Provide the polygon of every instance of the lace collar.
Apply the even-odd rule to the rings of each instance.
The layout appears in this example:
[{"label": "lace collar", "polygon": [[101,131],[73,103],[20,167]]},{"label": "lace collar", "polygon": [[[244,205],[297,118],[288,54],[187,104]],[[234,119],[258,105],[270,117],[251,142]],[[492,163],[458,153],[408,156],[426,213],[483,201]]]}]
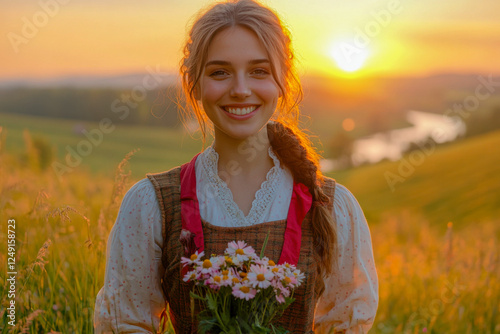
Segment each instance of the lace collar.
[{"label": "lace collar", "polygon": [[199,157],[204,175],[206,175],[208,182],[214,191],[216,198],[220,200],[223,208],[232,221],[235,226],[245,226],[254,225],[260,223],[262,218],[267,212],[275,197],[280,180],[283,176],[283,171],[280,165],[280,162],[270,146],[267,154],[272,158],[274,165],[268,172],[266,176],[266,180],[262,183],[260,188],[256,193],[250,210],[247,217],[233,200],[233,196],[225,181],[220,178],[218,174],[218,165],[219,155],[211,144]]}]

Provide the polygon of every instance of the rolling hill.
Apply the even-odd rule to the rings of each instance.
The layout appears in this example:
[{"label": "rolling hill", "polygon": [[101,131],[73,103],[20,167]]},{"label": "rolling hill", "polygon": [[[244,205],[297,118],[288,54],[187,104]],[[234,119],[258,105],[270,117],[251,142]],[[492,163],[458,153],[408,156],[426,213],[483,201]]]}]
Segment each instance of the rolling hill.
[{"label": "rolling hill", "polygon": [[481,223],[482,221],[497,219],[500,214],[500,130],[433,149],[428,144],[428,155],[422,150],[418,153],[407,155],[399,161],[391,162],[387,161],[378,164],[340,172],[326,174],[349,188],[359,201],[369,222],[375,223],[387,217],[404,214],[417,215],[433,224],[442,225],[444,229],[449,221],[457,225]]}]

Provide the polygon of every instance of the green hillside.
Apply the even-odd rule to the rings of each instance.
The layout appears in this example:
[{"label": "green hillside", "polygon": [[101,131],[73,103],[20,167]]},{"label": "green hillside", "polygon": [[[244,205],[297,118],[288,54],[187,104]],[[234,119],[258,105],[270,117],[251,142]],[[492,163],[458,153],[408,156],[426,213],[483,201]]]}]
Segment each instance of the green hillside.
[{"label": "green hillside", "polygon": [[[421,162],[416,154],[412,157],[407,154],[402,160],[394,162],[385,162],[346,171],[327,174],[349,188],[359,201],[369,221],[376,222],[388,217],[397,217],[403,215],[414,215],[427,220],[432,224],[440,224],[444,229],[449,221],[460,226],[464,223],[478,223],[488,220],[497,219],[500,215],[500,131],[490,133],[437,148],[430,154],[425,154]],[[387,180],[389,174],[394,181],[398,175],[401,182],[393,181],[393,190]],[[411,164],[411,161],[422,164]],[[409,166],[414,168],[413,172]]]},{"label": "green hillside", "polygon": [[[109,176],[113,175],[115,168],[127,153],[135,149],[140,149],[130,161],[133,178],[143,178],[147,172],[158,172],[163,171],[187,161],[201,149],[201,140],[194,140],[182,129],[141,126],[132,126],[123,124],[118,120],[113,120],[110,126],[113,130],[103,133],[101,142],[94,140],[97,144],[92,144],[89,154],[83,157],[78,169],[87,169],[92,172]],[[10,152],[24,152],[26,148],[23,131],[28,130],[32,138],[44,138],[50,146],[54,147],[56,160],[62,164],[66,164],[65,157],[68,153],[68,147],[78,153],[78,145],[84,142],[90,142],[86,136],[75,131],[76,128],[84,128],[89,132],[100,129],[99,123],[31,116],[0,113],[0,124],[6,137],[6,150]]]}]

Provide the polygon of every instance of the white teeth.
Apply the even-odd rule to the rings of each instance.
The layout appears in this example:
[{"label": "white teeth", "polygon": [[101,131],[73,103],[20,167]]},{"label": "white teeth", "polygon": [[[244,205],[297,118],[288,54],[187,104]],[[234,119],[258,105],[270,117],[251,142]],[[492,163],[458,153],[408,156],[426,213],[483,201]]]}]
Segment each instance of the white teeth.
[{"label": "white teeth", "polygon": [[223,108],[230,113],[238,115],[245,115],[254,111],[257,107],[258,106],[250,106],[252,107],[242,108]]}]

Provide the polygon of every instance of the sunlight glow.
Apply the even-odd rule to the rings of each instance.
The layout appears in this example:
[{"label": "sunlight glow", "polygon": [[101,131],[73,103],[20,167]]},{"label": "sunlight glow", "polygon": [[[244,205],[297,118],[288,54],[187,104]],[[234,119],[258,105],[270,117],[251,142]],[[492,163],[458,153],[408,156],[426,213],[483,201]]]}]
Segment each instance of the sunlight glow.
[{"label": "sunlight glow", "polygon": [[348,132],[353,130],[355,127],[355,122],[351,118],[347,118],[343,120],[342,125],[343,129]]},{"label": "sunlight glow", "polygon": [[330,51],[330,55],[340,69],[346,72],[354,72],[360,70],[363,66],[371,54],[370,50],[365,46],[361,47],[356,45],[351,41],[344,39],[335,42],[332,47]]}]

